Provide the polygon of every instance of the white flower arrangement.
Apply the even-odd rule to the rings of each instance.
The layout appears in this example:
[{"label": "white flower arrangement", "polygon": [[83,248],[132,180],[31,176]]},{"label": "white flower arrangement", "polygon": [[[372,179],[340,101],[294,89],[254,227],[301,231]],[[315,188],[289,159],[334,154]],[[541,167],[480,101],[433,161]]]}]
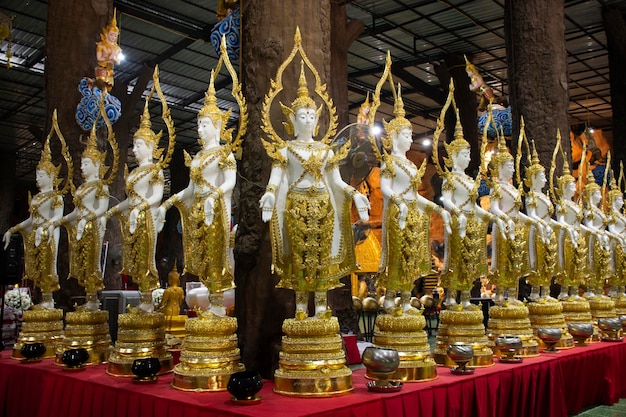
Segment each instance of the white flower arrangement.
[{"label": "white flower arrangement", "polygon": [[152,300],[154,305],[157,306],[161,303],[163,295],[165,290],[161,288],[157,288],[159,289],[155,289],[152,293]]},{"label": "white flower arrangement", "polygon": [[28,293],[20,291],[19,289],[15,288],[5,293],[4,297],[4,301],[5,305],[13,308],[17,310],[26,310],[30,308],[32,304],[32,300]]}]

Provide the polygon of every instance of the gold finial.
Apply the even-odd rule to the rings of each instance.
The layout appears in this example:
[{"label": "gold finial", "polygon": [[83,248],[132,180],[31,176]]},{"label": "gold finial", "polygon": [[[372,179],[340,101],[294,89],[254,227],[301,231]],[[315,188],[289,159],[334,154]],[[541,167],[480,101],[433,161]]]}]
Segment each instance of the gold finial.
[{"label": "gold finial", "polygon": [[513,157],[510,152],[509,152],[505,142],[504,136],[501,134],[498,136],[497,151],[491,159],[493,175],[498,176],[500,166],[509,161],[513,161]]},{"label": "gold finial", "polygon": [[592,193],[601,188],[596,182],[595,178],[587,160],[585,164],[586,172],[586,183],[584,188],[586,199],[588,202]]},{"label": "gold finial", "polygon": [[151,124],[149,108],[149,103],[153,93],[153,89],[146,97],[143,114],[140,119],[140,126],[135,133],[132,140],[142,139],[148,144],[152,144],[155,151],[158,147],[158,146],[162,133],[160,131],[157,135],[151,128]]},{"label": "gold finial", "polygon": [[[457,153],[463,149],[472,149],[468,141],[464,138],[462,125],[460,121],[460,116],[459,111],[460,110],[456,109],[456,120],[454,136],[454,140],[450,143],[444,143],[444,146],[448,155],[448,156],[444,161],[448,168],[452,168],[452,162],[451,158],[452,154]],[[454,87],[451,82],[450,91],[450,95],[454,91]]]},{"label": "gold finial", "polygon": [[454,140],[466,140],[464,139],[463,128],[460,119],[460,114],[458,109],[456,109],[456,120],[454,136]]},{"label": "gold finial", "polygon": [[478,70],[477,69],[468,59],[466,55],[464,55],[466,66],[465,68],[466,72],[470,72],[476,74],[478,74]]},{"label": "gold finial", "polygon": [[180,276],[180,275],[177,270],[177,268],[176,261],[175,261],[172,269],[168,274],[168,281],[172,286],[171,282],[174,281],[175,281],[176,284],[178,284]]},{"label": "gold finial", "polygon": [[531,140],[532,150],[530,160],[530,165],[526,169],[526,174],[527,186],[531,186],[530,182],[532,182],[535,175],[541,172],[545,172],[545,168],[541,164],[536,148],[534,140]]},{"label": "gold finial", "polygon": [[313,99],[309,95],[306,77],[304,67],[304,60],[301,60],[301,69],[298,84],[297,94],[297,98],[292,102],[290,110],[293,115],[296,111],[301,108],[311,108],[315,109],[316,105]]}]

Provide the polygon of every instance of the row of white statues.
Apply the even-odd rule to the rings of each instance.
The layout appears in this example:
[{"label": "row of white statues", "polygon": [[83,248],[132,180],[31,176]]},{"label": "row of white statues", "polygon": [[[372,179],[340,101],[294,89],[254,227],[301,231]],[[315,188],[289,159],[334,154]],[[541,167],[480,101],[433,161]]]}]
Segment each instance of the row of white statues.
[{"label": "row of white statues", "polygon": [[[443,180],[443,209],[417,193],[425,166],[419,168],[405,156],[412,143],[412,127],[405,115],[400,89],[392,84],[390,57],[375,93],[368,124],[373,124],[382,86],[388,79],[395,96],[394,119],[384,125],[386,134],[380,145],[372,138],[373,147],[381,165],[381,189],[384,197],[383,248],[379,284],[387,289],[385,308],[393,314],[415,314],[409,299],[414,280],[431,272],[428,226],[432,210],[442,216],[446,234],[446,254],[441,279],[443,287],[461,291],[461,302],[457,304],[454,291],[449,291],[448,306],[469,309],[469,290],[474,280],[489,274],[497,286],[496,302],[504,303],[504,289],[508,289],[509,302],[514,302],[518,279],[528,275],[535,299],[555,274],[567,297],[567,289],[587,281],[595,291],[609,278],[623,293],[626,219],[622,212],[623,197],[612,176],[608,215],[600,207],[600,186],[589,180],[582,194],[583,205],[573,201],[577,185],[558,142],[553,165],[560,150],[566,165],[551,200],[543,191],[547,181],[544,167],[540,165],[533,146],[532,157],[525,135],[520,135],[516,164],[501,138],[492,161],[490,211],[477,205],[477,189],[481,177],[473,178],[464,173],[470,162],[470,147],[458,122],[454,141],[446,145],[446,167],[440,168],[435,140],[433,160]],[[233,154],[246,131],[247,111],[236,73],[223,52],[218,67],[224,62],[233,80],[232,94],[241,109],[237,137],[225,128],[229,115],[217,106],[213,73],[198,120],[199,151],[193,158],[185,155],[191,178],[187,187],[163,202],[164,174],[174,146],[174,127],[155,72],[153,89],[160,97],[169,138],[167,153],[158,146],[162,134],[152,131],[148,105],[153,93],[148,95],[140,126],[133,138],[133,152],[139,165],[126,177],[126,200],[109,209],[108,185],[116,172],[118,149],[109,123],[109,142],[115,161],[105,178],[104,154],[99,151],[93,130],[80,161],[84,181],[75,191],[70,180],[59,190],[58,168],[51,161],[49,134],[36,173],[39,192],[31,201],[29,218],[4,233],[5,248],[12,233],[21,232],[26,246],[26,274],[44,293],[44,307],[52,307],[51,293],[59,288],[56,265],[60,225],[69,228],[71,273],[86,289],[89,310],[99,308],[94,294],[103,288],[99,254],[108,218],[118,215],[123,231],[123,272],[139,282],[144,312],[154,310],[149,293],[159,285],[155,259],[157,235],[164,225],[166,211],[175,204],[182,216],[185,270],[198,276],[211,292],[211,313],[224,315],[222,292],[235,286],[229,259],[231,198],[236,182],[236,161]],[[296,292],[296,318],[306,319],[308,292],[315,292],[315,316],[330,317],[325,292],[341,285],[338,279],[356,269],[349,211],[353,202],[362,221],[368,219],[369,200],[340,178],[338,166],[351,144],[335,149],[329,144],[336,127],[334,107],[308,58],[302,61],[296,99],[288,106],[281,104],[292,140],[282,139],[276,132],[269,116],[272,103],[282,89],[282,73],[294,54],[279,69],[277,81],[266,97],[262,129],[269,135],[263,146],[274,162],[266,190],[260,200],[260,216],[270,224],[274,272],[281,278],[279,285]],[[331,125],[320,140],[315,139],[321,112],[326,107]],[[487,225],[494,222],[492,263],[489,270],[486,253]],[[521,144],[525,142],[529,162],[524,180],[527,190],[520,183]],[[76,209],[63,217],[63,193],[71,187]],[[323,102],[321,106],[310,96],[306,78],[306,68],[315,75],[315,94]],[[443,128],[443,116],[450,105],[455,105],[450,94],[437,127],[436,141]],[[392,301],[400,291],[402,304],[396,308]],[[55,117],[53,126],[66,151]],[[511,184],[516,172],[518,188]],[[523,196],[527,213],[521,211]]]}]

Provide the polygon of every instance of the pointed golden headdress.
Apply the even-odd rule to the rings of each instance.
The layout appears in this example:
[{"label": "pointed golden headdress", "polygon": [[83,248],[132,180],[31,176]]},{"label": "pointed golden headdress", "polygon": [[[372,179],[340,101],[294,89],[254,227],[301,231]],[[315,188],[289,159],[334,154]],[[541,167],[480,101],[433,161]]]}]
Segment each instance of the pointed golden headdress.
[{"label": "pointed golden headdress", "polygon": [[214,86],[215,76],[214,70],[212,70],[210,79],[209,86],[205,95],[204,105],[201,109],[198,114],[198,119],[203,118],[210,118],[213,122],[216,127],[218,123],[216,122],[221,121],[223,127],[228,119],[230,112],[222,112],[220,108],[217,106],[217,102],[216,91]]},{"label": "pointed golden headdress", "polygon": [[541,164],[536,148],[534,140],[531,140],[532,150],[531,154],[528,157],[529,166],[525,170],[525,182],[528,187],[531,187],[534,176],[541,172],[545,172],[545,168]]},{"label": "pointed golden headdress", "polygon": [[116,14],[116,9],[115,9],[111,20],[109,24],[109,25],[104,28],[103,27],[103,32],[106,36],[106,33],[113,31],[114,32],[118,32],[119,34],[119,29],[117,25]]},{"label": "pointed golden headdress", "polygon": [[44,143],[42,151],[40,160],[37,166],[37,170],[43,171],[52,177],[57,177],[60,171],[61,166],[55,166],[52,161],[51,151],[50,146],[50,142],[49,137]]},{"label": "pointed golden headdress", "polygon": [[[399,133],[402,129],[407,128],[412,130],[412,125],[410,121],[405,118],[406,112],[404,108],[404,105],[401,94],[401,86],[399,83],[396,95],[395,93],[394,112],[394,118],[389,122],[383,121],[384,129],[387,134],[388,138],[391,138],[391,132]],[[393,84],[391,87],[393,88]]]},{"label": "pointed golden headdress", "polygon": [[[609,198],[609,201],[612,201],[619,196],[623,197],[623,193],[622,193],[620,184],[618,185],[616,181],[615,176],[612,170],[611,169],[610,176],[610,190],[608,194]],[[620,163],[620,167],[621,171],[623,171],[623,164]],[[607,169],[611,168],[610,167],[607,163]],[[620,172],[620,176],[624,173]]]},{"label": "pointed golden headdress", "polygon": [[449,168],[452,168],[453,163],[451,158],[453,154],[458,152],[464,149],[471,149],[471,146],[468,141],[464,138],[463,129],[460,119],[459,111],[457,107],[456,112],[456,121],[454,135],[454,140],[448,144],[449,143],[444,143],[445,148],[448,156],[444,158],[445,165]]},{"label": "pointed golden headdress", "polygon": [[99,151],[97,142],[96,129],[96,122],[94,122],[93,126],[87,140],[85,148],[82,154],[82,158],[87,158],[92,160],[94,164],[98,163],[103,164],[106,154]]},{"label": "pointed golden headdress", "polygon": [[587,162],[586,167],[586,183],[584,188],[584,192],[586,201],[589,201],[591,194],[597,190],[601,189],[600,185],[596,181],[593,172]]},{"label": "pointed golden headdress", "polygon": [[160,139],[162,135],[162,130],[157,135],[151,128],[151,124],[149,108],[149,103],[152,96],[153,91],[152,89],[146,98],[143,114],[140,119],[140,125],[139,127],[133,136],[133,140],[141,139],[145,141],[147,145],[152,144],[153,150],[157,150]]},{"label": "pointed golden headdress", "polygon": [[293,134],[293,126],[289,117],[297,112],[297,110],[303,108],[312,109],[316,109],[318,119],[321,111],[321,105],[318,109],[315,102],[311,97],[310,98],[304,68],[304,59],[301,62],[301,69],[298,84],[297,95],[296,99],[292,102],[291,107],[286,106],[281,102],[279,102],[283,113],[286,117],[288,121],[283,124],[289,134]]},{"label": "pointed golden headdress", "polygon": [[513,161],[513,157],[509,151],[506,145],[505,141],[504,136],[499,134],[496,152],[491,159],[493,175],[498,176],[499,169],[501,165],[509,161]]}]

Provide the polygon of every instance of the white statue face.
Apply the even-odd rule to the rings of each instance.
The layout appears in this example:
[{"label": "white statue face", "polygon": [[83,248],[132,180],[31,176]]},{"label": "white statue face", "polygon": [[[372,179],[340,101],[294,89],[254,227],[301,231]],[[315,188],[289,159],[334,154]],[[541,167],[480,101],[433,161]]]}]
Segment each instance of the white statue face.
[{"label": "white statue face", "polygon": [[90,158],[82,158],[81,161],[81,171],[83,175],[84,178],[88,178],[94,176],[98,176],[99,172],[99,164],[96,165]]},{"label": "white statue face", "polygon": [[452,158],[454,167],[458,169],[464,170],[468,167],[471,160],[470,149],[461,149],[460,151],[453,153]]},{"label": "white statue face", "polygon": [[113,31],[109,31],[106,36],[108,42],[111,43],[116,43],[118,36],[118,32]]},{"label": "white statue face", "polygon": [[590,197],[591,202],[593,205],[597,205],[602,199],[602,197],[600,189],[595,189],[592,193]]},{"label": "white statue face", "polygon": [[314,131],[317,124],[317,116],[315,108],[300,108],[296,111],[295,115],[291,116],[292,121],[294,128],[294,133],[296,137],[301,136],[313,136]]},{"label": "white statue face", "polygon": [[570,198],[570,199],[575,195],[576,191],[576,183],[573,181],[568,181],[567,183],[563,185],[563,188],[562,193],[565,198]]},{"label": "white statue face", "polygon": [[133,152],[135,156],[138,161],[143,161],[151,158],[152,154],[152,148],[148,146],[144,139],[139,138],[134,140],[133,145]]},{"label": "white statue face", "polygon": [[53,176],[49,174],[45,171],[43,170],[36,170],[36,182],[39,189],[45,189],[51,187],[53,184],[53,180],[54,180]]},{"label": "white statue face", "polygon": [[613,210],[618,211],[620,211],[624,204],[623,196],[619,195],[612,200],[612,204]]},{"label": "white statue face", "polygon": [[533,175],[533,185],[537,187],[537,189],[542,189],[545,185],[547,181],[545,173],[543,170],[542,170]]},{"label": "white statue face", "polygon": [[216,140],[217,142],[219,132],[218,127],[214,126],[213,121],[208,117],[204,117],[198,120],[198,134],[200,138],[204,142],[205,146],[215,144]]},{"label": "white statue face", "polygon": [[500,164],[498,172],[499,174],[500,179],[505,180],[510,180],[515,172],[515,169],[514,164],[512,160],[508,160],[502,164]]},{"label": "white statue face", "polygon": [[412,130],[409,128],[403,128],[397,133],[392,134],[396,136],[393,142],[394,146],[399,153],[406,153],[410,148],[413,141],[412,138]]}]

